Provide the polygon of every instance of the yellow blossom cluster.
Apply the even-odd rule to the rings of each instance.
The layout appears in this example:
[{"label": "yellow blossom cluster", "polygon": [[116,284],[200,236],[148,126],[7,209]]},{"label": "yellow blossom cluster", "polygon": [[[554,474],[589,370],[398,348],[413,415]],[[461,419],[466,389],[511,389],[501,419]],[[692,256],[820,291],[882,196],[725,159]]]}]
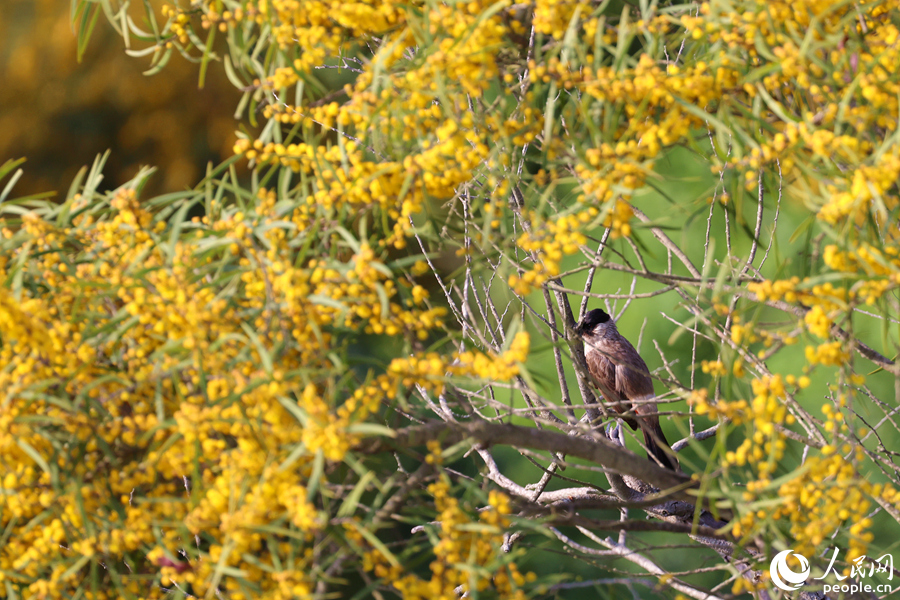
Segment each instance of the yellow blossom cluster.
[{"label": "yellow blossom cluster", "polygon": [[465,3],[464,13],[456,5],[442,4],[431,5],[427,17],[428,32],[441,38],[423,66],[412,74],[422,81],[438,81],[445,77],[459,83],[465,93],[477,98],[481,96],[499,72],[495,55],[491,50],[503,44],[507,27],[500,18],[481,18],[489,8],[494,12],[513,3],[509,0],[493,3],[486,0],[471,0]]},{"label": "yellow blossom cluster", "polygon": [[[786,172],[807,164],[832,166],[836,158],[845,164],[859,165],[858,169],[844,170],[840,177],[814,198],[821,219],[833,224],[848,216],[857,221],[873,207],[869,200],[889,190],[897,161],[890,154],[874,155],[878,140],[870,135],[873,130],[895,126],[897,110],[897,83],[891,81],[884,67],[897,58],[898,27],[886,16],[897,7],[893,2],[867,4],[861,13],[839,3],[805,2],[764,2],[757,0],[729,5],[702,3],[697,14],[682,15],[679,20],[695,40],[725,44],[731,56],[739,52],[754,61],[766,61],[773,66],[737,82],[748,102],[759,97],[775,110],[778,118],[771,121],[776,133],[758,141],[751,153],[733,156],[728,162],[739,169],[748,169],[748,179],[756,179],[752,171],[777,160]],[[865,30],[867,41],[859,46],[831,43],[832,38],[853,35]],[[858,100],[847,107],[844,84],[852,78],[858,78],[853,93]],[[889,206],[896,206],[893,194],[883,197]],[[776,92],[795,88],[804,90],[803,94]],[[791,31],[808,31],[809,35],[797,38]],[[796,30],[783,26],[790,22]]]},{"label": "yellow blossom cluster", "polygon": [[[838,446],[826,444],[819,455],[810,456],[793,476],[773,490],[772,475],[785,449],[785,437],[777,431],[778,424],[787,425],[793,422],[793,416],[787,413],[782,400],[785,394],[784,383],[803,389],[811,383],[807,375],[797,379],[790,375],[782,382],[780,374],[752,381],[755,397],[750,404],[745,401],[709,403],[705,388],[692,393],[690,401],[698,413],[726,419],[735,424],[752,423],[752,434],[735,452],[726,452],[725,461],[731,464],[755,464],[759,479],[747,483],[744,500],[757,508],[743,512],[732,524],[732,534],[737,537],[747,537],[774,521],[785,519],[789,522],[792,547],[801,554],[811,554],[835,531],[848,528],[848,545],[846,559],[849,563],[864,554],[873,538],[870,515],[873,497],[896,507],[900,505],[900,494],[889,484],[875,484],[859,472],[858,465],[867,459],[864,447],[844,442]],[[835,435],[835,439],[847,439],[849,427],[841,410],[826,404],[821,408],[826,417],[822,429]],[[765,500],[766,493],[776,491],[779,501],[774,505]],[[846,397],[840,396],[838,408],[846,407]]]},{"label": "yellow blossom cluster", "polygon": [[[319,214],[329,214],[347,208],[356,210],[377,208],[385,214],[392,224],[392,234],[380,243],[402,248],[413,229],[409,218],[421,212],[429,199],[445,199],[453,197],[458,187],[477,175],[484,164],[507,161],[506,156],[494,156],[488,143],[488,136],[513,134],[523,128],[520,121],[512,119],[497,123],[480,132],[473,128],[472,114],[464,114],[457,119],[430,118],[427,132],[422,131],[424,122],[408,123],[414,133],[403,133],[404,137],[423,136],[417,152],[395,161],[373,159],[355,142],[349,141],[341,145],[286,144],[239,139],[233,149],[259,164],[279,164],[298,172],[313,174],[316,179],[315,192],[308,197],[306,206],[299,207],[296,218],[299,226]],[[381,124],[378,113],[367,116],[365,122],[358,116],[347,116],[355,109],[345,106],[335,112],[335,119],[340,123],[353,121],[356,128],[368,128],[372,126],[368,119]],[[516,134],[531,139],[534,133]]]},{"label": "yellow blossom cluster", "polygon": [[[263,116],[284,124],[296,124],[311,133],[321,129],[347,132],[339,145],[327,140],[317,144],[284,142],[280,139],[239,139],[234,150],[257,164],[278,164],[316,177],[315,192],[308,198],[307,215],[350,206],[355,210],[370,209],[387,216],[394,234],[381,242],[401,248],[414,229],[409,219],[421,213],[432,200],[452,199],[460,187],[474,180],[501,181],[495,192],[504,195],[508,190],[505,178],[485,174],[509,168],[512,145],[532,142],[540,129],[537,111],[530,107],[519,109],[516,103],[505,99],[490,112],[474,101],[499,80],[500,71],[494,49],[502,46],[509,25],[498,10],[505,10],[505,5],[472,0],[461,7],[427,3],[422,9],[399,5],[353,4],[358,18],[351,22],[339,14],[350,9],[324,10],[325,18],[333,18],[346,39],[385,34],[384,25],[389,24],[392,32],[353,83],[345,86],[346,101],[308,102],[298,99],[294,105],[280,100],[264,106]],[[293,85],[310,66],[309,60],[323,62],[301,41],[302,55],[289,66],[278,67],[262,88],[278,89]],[[318,14],[318,4],[281,3],[277,21],[290,21],[294,29],[293,44],[306,38],[297,32],[314,28],[309,13]],[[432,41],[418,52],[421,60],[409,63],[408,47],[418,43],[421,35]],[[338,38],[315,49],[338,56]],[[484,198],[478,194],[472,212],[482,211]],[[357,144],[358,139],[380,138],[371,145]],[[303,14],[291,20],[288,5]],[[370,19],[370,11],[391,13]]]},{"label": "yellow blossom cluster", "polygon": [[583,0],[563,0],[559,1],[545,0],[539,0],[535,5],[533,16],[533,25],[536,31],[561,40],[572,23],[576,13],[583,18],[591,15],[591,3]]},{"label": "yellow blossom cluster", "polygon": [[831,329],[833,321],[825,312],[821,305],[815,305],[808,311],[804,317],[805,323],[809,331],[821,338],[826,339],[830,337]]},{"label": "yellow blossom cluster", "polygon": [[[822,448],[821,455],[810,457],[803,470],[779,487],[778,495],[781,500],[769,516],[776,519],[787,518],[790,522],[791,534],[798,552],[811,553],[829,536],[828,532],[842,529],[845,523],[849,523],[848,550],[846,560],[850,562],[865,554],[872,537],[870,515],[873,499],[896,507],[900,506],[900,495],[891,484],[874,484],[858,471],[857,466],[867,458],[863,446],[844,443],[839,445],[827,445]],[[842,396],[839,400],[837,409],[827,404],[822,407],[825,418],[824,430],[845,435],[849,428],[840,409],[846,405],[846,398]],[[753,514],[742,519],[741,526],[746,533],[752,525]],[[758,519],[766,518],[766,514],[757,514]]]},{"label": "yellow blossom cluster", "polygon": [[885,211],[892,211],[900,205],[897,195],[890,193],[900,175],[900,158],[889,155],[881,155],[873,165],[861,165],[840,185],[826,185],[826,192],[833,198],[823,206],[819,212],[819,218],[831,224],[837,224],[849,218],[856,222],[864,221],[876,199],[883,203]]},{"label": "yellow blossom cluster", "polygon": [[[816,336],[826,340],[832,338],[832,330],[835,320],[839,314],[847,309],[849,302],[853,302],[860,297],[859,289],[869,289],[863,285],[857,285],[849,289],[842,287],[835,287],[830,281],[820,284],[810,285],[809,278],[801,282],[797,276],[787,280],[751,282],[747,285],[748,290],[754,293],[760,302],[784,300],[789,303],[801,304],[809,309],[800,321],[800,325]],[[807,347],[807,357],[811,364],[838,364],[847,357],[839,342],[828,342],[816,348]],[[746,335],[753,335],[739,324],[732,327],[732,341],[739,342]],[[837,255],[832,249],[827,260],[833,259]]]},{"label": "yellow blossom cluster", "polygon": [[[641,187],[661,147],[677,143],[690,129],[704,126],[694,106],[728,105],[736,91],[748,105],[760,98],[774,110],[773,134],[756,139],[727,159],[727,165],[745,173],[748,185],[755,185],[758,169],[775,164],[787,175],[804,165],[828,166],[835,173],[834,182],[806,193],[824,223],[861,222],[870,214],[880,223],[899,206],[895,186],[899,163],[892,152],[876,152],[878,138],[870,133],[892,128],[897,112],[897,84],[887,75],[897,51],[898,27],[886,17],[894,3],[866,5],[864,16],[847,6],[807,2],[748,2],[731,5],[700,4],[698,12],[676,18],[698,42],[724,43],[732,51],[713,61],[688,65],[662,64],[643,54],[633,67],[595,67],[590,64],[551,60],[543,65],[531,65],[534,77],[564,89],[580,89],[601,103],[591,115],[624,110],[629,117],[611,139],[588,150],[575,167],[589,196],[604,201],[616,192]],[[660,15],[649,21],[634,21],[617,33],[665,32],[673,21]],[[882,279],[860,283],[856,291],[870,304],[893,287],[895,282]],[[828,40],[839,32],[852,37],[860,27],[868,37],[865,46],[833,45]],[[858,98],[848,106],[841,83],[852,78],[863,83],[852,91]],[[747,73],[740,58],[743,52],[756,67],[766,60],[772,67]],[[793,37],[784,23],[796,23],[797,31],[813,27],[806,40]],[[775,93],[794,86],[806,91],[803,95]],[[568,24],[545,29],[559,36]],[[614,34],[604,33],[603,42],[614,43]],[[584,28],[593,32],[590,18]],[[557,16],[573,14],[562,9]]]},{"label": "yellow blossom cluster", "polygon": [[[873,540],[871,514],[872,500],[900,508],[900,495],[891,484],[879,484],[868,480],[857,468],[867,458],[864,446],[845,442],[824,445],[820,456],[809,456],[803,469],[778,487],[779,502],[771,511],[761,510],[744,515],[738,528],[746,534],[756,523],[770,517],[774,519],[787,518],[790,523],[790,532],[797,552],[811,554],[833,532],[849,524],[846,561],[850,562],[865,554],[869,543]],[[834,440],[846,440],[850,430],[843,411],[849,401],[845,395],[839,395],[834,406],[828,403],[822,406],[824,417],[823,429],[833,435]],[[748,488],[748,495],[754,491]]]},{"label": "yellow blossom cluster", "polygon": [[850,357],[849,351],[844,348],[842,342],[837,341],[823,343],[817,346],[807,346],[805,350],[805,356],[810,365],[815,365],[820,364],[828,366],[841,366],[847,364]]},{"label": "yellow blossom cluster", "polygon": [[614,239],[622,237],[627,237],[631,235],[631,229],[630,220],[634,213],[632,207],[621,199],[617,199],[613,204],[613,207],[607,213],[602,225],[608,228],[612,231],[610,237]]},{"label": "yellow blossom cluster", "polygon": [[268,80],[268,85],[277,90],[297,82],[299,72],[322,63],[328,55],[336,55],[350,47],[355,39],[364,34],[385,34],[402,22],[405,15],[399,3],[374,1],[335,4],[318,0],[301,2],[297,0],[263,0],[250,2],[227,1],[223,2],[207,1],[186,8],[170,5],[163,6],[163,16],[170,18],[169,27],[180,45],[187,47],[197,39],[196,35],[202,30],[224,31],[239,30],[243,36],[250,38],[260,31],[270,31],[274,41],[281,49],[298,48],[303,50],[290,67],[280,67],[277,74]]},{"label": "yellow blossom cluster", "polygon": [[824,248],[823,257],[825,264],[833,270],[843,274],[850,280],[856,279],[848,293],[849,299],[856,299],[869,305],[873,305],[886,293],[900,287],[900,244],[895,231],[891,231],[882,248],[878,248],[869,243],[861,243],[844,251],[835,244],[830,244]]},{"label": "yellow blossom cluster", "polygon": [[759,282],[749,282],[746,289],[755,294],[760,303],[768,300],[779,300],[783,298],[788,302],[796,302],[801,299],[805,301],[809,299],[807,294],[804,294],[802,290],[797,291],[797,286],[800,282],[799,277],[794,277],[789,280],[782,280],[774,281],[766,280]]},{"label": "yellow blossom cluster", "polygon": [[[37,299],[29,299],[24,302],[18,302],[6,288],[0,288],[0,328],[5,344],[24,354],[31,354],[35,359],[57,353],[58,349],[45,325],[45,320],[49,315],[48,308]],[[23,364],[21,370],[23,375],[32,368],[33,364]]]},{"label": "yellow blossom cluster", "polygon": [[[734,344],[742,344],[746,347],[761,341],[764,347],[756,353],[760,358],[764,358],[769,350],[777,343],[787,346],[796,344],[798,340],[797,336],[792,332],[773,330],[756,326],[753,322],[744,323],[740,314],[731,314],[732,320],[729,337]],[[725,373],[725,365],[718,366],[714,363],[709,361],[702,361],[701,366],[702,372],[721,375]],[[743,358],[736,358],[732,364],[732,371],[736,377],[743,377]],[[714,302],[714,309],[722,315],[730,314],[728,307]],[[721,360],[716,361],[721,364]]]},{"label": "yellow blossom cluster", "polygon": [[[848,562],[864,555],[867,547],[873,536],[870,530],[872,522],[868,517],[872,507],[870,497],[880,497],[891,504],[898,505],[900,497],[890,485],[873,484],[860,475],[852,461],[843,456],[852,452],[850,446],[845,445],[839,454],[834,447],[823,450],[823,456],[811,456],[801,475],[781,485],[777,491],[782,503],[772,512],[772,519],[787,518],[791,523],[791,535],[798,553],[811,553],[834,531],[849,523],[849,546],[844,557]],[[857,456],[856,460],[862,460],[863,456]]]},{"label": "yellow blossom cluster", "polygon": [[724,376],[728,372],[724,364],[720,360],[714,361],[703,360],[701,364],[701,368],[702,372],[714,376]]},{"label": "yellow blossom cluster", "polygon": [[[365,554],[363,567],[378,577],[389,581],[405,600],[429,600],[433,598],[452,598],[459,594],[458,589],[471,589],[473,593],[483,593],[489,590],[504,598],[523,600],[527,597],[524,586],[537,578],[533,573],[521,573],[513,560],[500,560],[504,554],[501,549],[511,510],[509,497],[495,490],[489,491],[487,508],[478,512],[478,518],[473,520],[458,499],[452,496],[449,479],[444,475],[428,486],[428,492],[433,496],[438,522],[437,540],[431,549],[435,558],[428,565],[432,577],[427,579],[406,570],[400,562],[390,558],[378,549],[373,548]],[[429,463],[440,465],[440,450],[435,441],[430,445]],[[476,569],[459,567],[462,565],[478,565]]]},{"label": "yellow blossom cluster", "polygon": [[[263,115],[286,125],[303,125],[303,144],[266,133],[259,140],[241,139],[234,149],[260,164],[275,163],[314,175],[319,182],[307,212],[348,202],[357,207],[378,207],[393,222],[396,245],[413,230],[409,218],[426,210],[431,199],[448,200],[472,182],[504,182],[495,192],[505,195],[514,147],[537,141],[550,165],[532,179],[541,188],[558,164],[574,170],[582,202],[602,209],[615,237],[631,235],[631,194],[645,187],[655,162],[670,146],[691,142],[694,131],[725,126],[705,118],[708,110],[733,114],[761,101],[766,107],[766,128],[738,126],[740,142],[731,153],[710,135],[717,156],[713,170],[731,169],[746,176],[747,185],[754,185],[759,170],[777,164],[788,177],[810,166],[833,174],[831,182],[803,192],[824,223],[837,224],[848,218],[858,224],[869,213],[882,219],[898,206],[893,188],[900,166],[893,153],[877,151],[880,130],[890,130],[897,114],[897,84],[887,75],[896,61],[898,29],[888,17],[895,2],[865,4],[859,11],[840,4],[752,0],[726,5],[700,3],[697,10],[648,14],[613,24],[594,15],[591,4],[572,0],[539,1],[530,14],[507,2],[468,1],[458,5],[366,1],[348,4],[278,0],[243,2],[202,0],[188,9],[166,7],[173,36],[196,43],[199,31],[218,29],[251,41],[255,32],[268,29],[277,52],[264,76],[237,63],[236,70],[256,76],[251,88],[280,94],[263,102]],[[353,82],[329,97],[320,98],[304,77],[316,67],[335,61],[358,72]],[[587,119],[605,126],[574,147],[563,142],[551,119],[557,114],[567,123]],[[537,34],[548,37],[545,56],[522,63],[504,52],[516,49],[530,20]],[[692,45],[721,44],[729,51],[694,61],[674,61],[666,51],[670,41],[690,55]],[[658,39],[626,61],[605,57],[634,36]],[[563,40],[570,29],[591,41],[584,55],[569,52]],[[872,302],[891,288],[881,280],[860,287]],[[561,91],[583,95],[579,105],[549,101]],[[541,284],[553,269],[536,266],[529,285]],[[377,38],[370,56],[356,50]],[[297,86],[296,98],[288,100],[279,92]],[[344,144],[334,144],[329,129],[344,137]],[[791,32],[812,28],[805,40]],[[519,103],[504,96],[507,90],[519,94]],[[843,83],[855,81],[848,99]],[[473,213],[484,208],[476,194]],[[856,42],[858,31],[865,31],[865,42]],[[329,141],[308,142],[324,133]],[[590,218],[580,229],[597,224]],[[796,85],[804,94],[789,93]]]},{"label": "yellow blossom cluster", "polygon": [[[397,397],[402,381],[429,383],[429,379],[388,370],[357,380],[336,365],[344,331],[373,332],[417,343],[442,326],[443,308],[432,306],[426,288],[398,275],[383,253],[341,228],[327,229],[320,238],[293,222],[304,203],[260,187],[252,205],[242,209],[221,194],[205,200],[203,217],[183,217],[198,197],[187,191],[167,211],[139,201],[132,185],[106,195],[74,196],[60,206],[44,206],[1,221],[0,280],[20,283],[0,285],[0,460],[7,468],[1,480],[0,527],[11,534],[0,551],[0,581],[27,597],[66,598],[73,596],[95,565],[128,565],[91,598],[111,598],[120,591],[138,598],[154,593],[146,578],[192,590],[192,594],[225,593],[232,599],[257,597],[257,593],[286,598],[311,588],[312,537],[329,518],[309,490],[322,482],[310,480],[316,456],[340,462],[362,435],[356,427]],[[510,379],[528,353],[528,336],[522,333],[501,356],[489,357],[472,352],[440,360],[459,363],[448,372]],[[275,521],[288,537],[271,536]],[[287,561],[301,543],[309,549]],[[317,251],[304,259],[304,245]]]},{"label": "yellow blossom cluster", "polygon": [[189,44],[189,37],[188,33],[190,25],[190,17],[187,12],[171,5],[164,5],[161,10],[162,16],[168,19],[168,28],[179,42],[183,45]]},{"label": "yellow blossom cluster", "polygon": [[357,323],[363,323],[365,333],[396,335],[402,332],[414,333],[420,340],[426,339],[429,331],[443,325],[442,317],[447,313],[444,307],[429,308],[425,306],[429,293],[420,285],[410,286],[407,306],[393,302],[387,305],[381,299],[394,300],[399,294],[396,285],[390,278],[392,272],[376,259],[374,251],[367,243],[363,243],[347,264],[336,264],[329,269],[327,261],[310,261],[312,293],[315,297],[326,297],[338,302],[321,308],[334,321],[350,327]]},{"label": "yellow blossom cluster", "polygon": [[[835,321],[856,304],[874,305],[886,292],[900,288],[900,248],[893,239],[894,233],[882,250],[867,243],[858,245],[851,250],[841,250],[835,243],[824,247],[823,262],[846,281],[845,287],[837,287],[831,281],[811,285],[810,277],[802,281],[797,276],[787,280],[752,282],[747,285],[748,290],[754,293],[759,301],[782,301],[801,304],[808,309],[799,323],[811,333],[825,341],[815,346],[806,346],[806,358],[810,365],[821,365],[842,366],[849,358],[849,352],[841,340],[832,340]],[[738,343],[745,335],[744,326],[737,324],[732,327],[732,339]]]},{"label": "yellow blossom cluster", "polygon": [[[645,192],[657,186],[657,169],[679,146],[706,157],[725,190],[709,219],[725,209],[741,226],[747,190],[777,179],[793,212],[802,203],[813,216],[803,226],[820,233],[807,278],[745,272],[728,278],[764,303],[797,311],[788,325],[762,326],[722,304],[731,321],[730,342],[741,358],[702,361],[700,370],[714,378],[745,377],[752,344],[763,343],[760,358],[809,334],[804,376],[772,374],[752,379],[752,399],[710,401],[705,389],[690,394],[697,413],[728,420],[747,434],[722,460],[726,469],[744,465],[758,477],[747,485],[747,503],[765,502],[785,450],[790,386],[804,389],[818,366],[848,366],[850,345],[834,337],[859,305],[885,303],[900,284],[897,127],[900,110],[898,0],[852,3],[824,0],[739,0],[657,8],[653,3],[626,3],[619,15],[586,0],[465,1],[175,0],[164,2],[156,56],[178,49],[206,66],[222,58],[228,78],[246,94],[239,109],[250,124],[233,148],[255,168],[249,193],[230,175],[226,184],[141,204],[131,188],[28,210],[5,206],[0,267],[0,459],[15,467],[3,480],[0,521],[11,543],[0,551],[0,583],[16,586],[22,596],[68,597],[86,570],[147,556],[119,587],[137,598],[147,578],[190,587],[190,594],[283,598],[310,596],[331,521],[332,489],[318,495],[336,471],[364,472],[352,450],[379,410],[416,384],[438,394],[450,378],[505,380],[515,377],[530,348],[527,333],[515,335],[504,352],[429,353],[426,343],[450,326],[430,298],[423,267],[400,273],[415,257],[403,251],[412,237],[437,254],[459,249],[471,266],[473,245],[489,256],[514,292],[524,295],[557,275],[599,227],[646,248],[633,220]],[[502,597],[520,597],[524,577],[506,562],[489,576],[459,564],[501,560],[496,550],[508,510],[503,495],[494,495],[477,521],[468,517],[443,477],[429,488],[441,523],[429,580],[411,573],[359,532],[346,537],[369,551],[365,567],[409,598],[452,596],[456,586],[494,587]],[[787,508],[744,511],[734,532],[741,536],[783,517],[810,550],[828,529],[855,518],[854,556],[867,540],[866,495],[895,502],[894,491],[864,485],[862,473],[837,460],[836,442],[780,488]],[[383,362],[348,359],[352,334],[391,335],[404,349]],[[841,412],[826,413],[828,431],[843,432]],[[840,447],[842,454],[861,462],[860,449]],[[77,484],[59,486],[60,468]],[[441,463],[434,444],[429,462]]]},{"label": "yellow blossom cluster", "polygon": [[[779,428],[794,423],[795,419],[787,410],[785,384],[795,384],[802,388],[809,385],[809,379],[805,377],[798,381],[792,376],[785,378],[778,374],[751,380],[754,398],[749,402],[743,400],[710,402],[705,389],[697,390],[689,399],[697,414],[708,415],[714,419],[725,419],[736,425],[747,424],[748,435],[735,451],[728,451],[725,456],[725,464],[739,466],[752,465],[761,482],[767,482],[777,467],[786,447],[784,434]],[[725,371],[720,362],[706,364],[705,371]]]},{"label": "yellow blossom cluster", "polygon": [[549,279],[558,275],[560,271],[560,263],[564,255],[570,255],[578,252],[581,246],[586,243],[586,238],[580,230],[583,224],[597,216],[598,211],[593,207],[551,221],[541,222],[536,215],[532,215],[533,230],[522,234],[517,242],[522,249],[535,254],[534,268],[520,275],[512,274],[509,279],[509,284],[518,294],[526,294],[534,287],[539,286]]},{"label": "yellow blossom cluster", "polygon": [[[697,411],[739,423],[753,418],[752,431],[736,450],[725,454],[725,463],[754,465],[759,479],[748,483],[743,499],[757,507],[743,512],[733,525],[732,533],[737,536],[751,536],[783,518],[789,522],[792,546],[797,552],[811,554],[825,542],[829,532],[848,530],[848,562],[863,555],[873,538],[870,514],[873,498],[894,505],[900,500],[892,487],[869,482],[859,467],[869,458],[862,446],[847,443],[849,426],[842,411],[827,404],[821,408],[826,416],[822,428],[838,441],[824,446],[819,454],[806,459],[804,467],[777,488],[772,487],[774,470],[784,451],[785,437],[777,431],[778,425],[789,425],[790,414],[782,422],[784,389],[779,375],[752,381],[755,398],[749,406],[744,400],[708,404],[703,396],[697,404]],[[824,282],[820,278],[769,280],[748,283],[747,287],[760,302],[779,302],[801,305],[807,310],[796,325],[816,338],[817,342],[806,347],[807,374],[818,365],[840,367],[852,383],[860,386],[864,380],[860,375],[845,372],[851,363],[849,349],[843,339],[836,339],[836,323],[861,303],[873,304],[885,290],[896,288],[897,252],[893,233],[888,233],[879,249],[868,243],[827,244],[822,254],[824,264],[837,275]],[[767,335],[766,331],[758,331],[735,315],[731,332],[734,343],[750,344]],[[784,383],[801,389],[810,385],[810,376],[786,377]],[[766,502],[769,493],[777,493],[779,502],[774,509]],[[716,372],[715,364],[710,363],[703,371]],[[847,400],[841,396],[839,407],[845,406]]]},{"label": "yellow blossom cluster", "polygon": [[470,351],[460,352],[449,358],[442,357],[434,352],[421,357],[399,358],[392,361],[388,370],[390,374],[396,374],[407,388],[417,384],[427,389],[440,393],[446,380],[451,377],[472,377],[492,381],[506,381],[516,376],[519,372],[519,364],[523,363],[527,357],[530,345],[530,335],[523,331],[515,335],[506,351],[498,355]]},{"label": "yellow blossom cluster", "polygon": [[[598,113],[601,120],[619,114],[628,115],[607,140],[585,150],[584,155],[575,162],[574,168],[584,194],[582,201],[603,204],[613,201],[612,210],[604,225],[612,228],[615,236],[631,236],[630,218],[632,213],[627,201],[633,192],[644,187],[656,159],[663,154],[664,149],[683,139],[692,129],[702,126],[702,120],[686,106],[694,104],[703,106],[736,85],[738,74],[726,59],[717,68],[703,63],[683,69],[676,66],[667,67],[646,54],[642,54],[632,69],[612,66],[594,67],[589,58],[586,65],[550,59],[545,65],[531,64],[534,75],[561,88],[582,90],[593,104],[592,111]],[[651,26],[664,26],[660,22]]]},{"label": "yellow blossom cluster", "polygon": [[388,212],[395,225],[395,235],[382,241],[383,245],[393,244],[400,249],[406,244],[402,233],[409,229],[408,217],[421,209],[422,196],[413,188],[398,205],[397,200],[408,185],[402,165],[397,163],[385,164],[368,160],[352,141],[343,146],[313,146],[302,143],[286,145],[272,142],[265,144],[258,140],[251,142],[240,138],[233,149],[260,164],[277,164],[305,174],[316,174],[316,184],[314,192],[306,198],[306,202],[295,209],[292,220],[301,230],[307,228],[316,218],[331,215],[346,209],[359,210],[378,207]]}]

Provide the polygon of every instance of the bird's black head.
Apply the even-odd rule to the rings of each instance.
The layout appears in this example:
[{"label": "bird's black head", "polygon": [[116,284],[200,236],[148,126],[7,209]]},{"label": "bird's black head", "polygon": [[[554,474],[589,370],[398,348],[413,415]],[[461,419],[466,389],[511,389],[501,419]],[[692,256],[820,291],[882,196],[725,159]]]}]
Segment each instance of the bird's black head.
[{"label": "bird's black head", "polygon": [[576,328],[576,332],[580,334],[588,333],[593,331],[597,325],[609,322],[611,318],[610,315],[601,309],[593,309],[586,314]]}]

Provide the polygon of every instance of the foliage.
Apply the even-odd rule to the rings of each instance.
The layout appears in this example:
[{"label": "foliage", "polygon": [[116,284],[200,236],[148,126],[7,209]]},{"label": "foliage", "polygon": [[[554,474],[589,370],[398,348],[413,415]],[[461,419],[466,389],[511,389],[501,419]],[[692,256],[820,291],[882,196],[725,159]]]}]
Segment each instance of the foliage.
[{"label": "foliage", "polygon": [[[774,549],[793,548],[824,572],[823,550],[841,548],[838,570],[860,579],[860,563],[889,551],[900,521],[896,412],[890,407],[900,367],[884,356],[896,354],[900,275],[897,44],[894,3],[744,1],[683,4],[536,0],[535,4],[286,0],[211,0],[147,3],[139,18],[112,0],[72,0],[82,46],[101,14],[160,71],[175,52],[225,74],[244,95],[236,110],[247,123],[230,158],[188,191],[141,199],[149,169],[112,191],[101,188],[104,157],[80,174],[61,203],[2,197],[0,344],[1,579],[6,597],[387,597],[416,598],[570,596],[581,586],[611,597],[636,584],[649,593],[707,598],[772,588],[766,570]],[[619,301],[646,315],[651,328],[630,338],[655,369],[660,406],[686,476],[664,470],[606,438],[601,422],[610,415],[591,391],[568,297]],[[573,557],[559,575],[538,561],[563,548]],[[655,555],[652,544],[675,539],[693,552]],[[575,584],[564,573],[587,566],[591,581]],[[539,470],[508,460],[510,446]],[[235,171],[246,160],[253,170],[248,180]],[[660,357],[650,362],[648,332]]]}]

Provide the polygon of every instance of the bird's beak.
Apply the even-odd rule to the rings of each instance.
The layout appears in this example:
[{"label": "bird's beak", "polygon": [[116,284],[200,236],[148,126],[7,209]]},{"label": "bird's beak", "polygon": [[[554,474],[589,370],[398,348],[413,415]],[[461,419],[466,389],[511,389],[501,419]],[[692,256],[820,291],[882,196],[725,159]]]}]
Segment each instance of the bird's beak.
[{"label": "bird's beak", "polygon": [[584,333],[584,322],[580,322],[575,326],[574,331],[577,335],[583,335]]}]

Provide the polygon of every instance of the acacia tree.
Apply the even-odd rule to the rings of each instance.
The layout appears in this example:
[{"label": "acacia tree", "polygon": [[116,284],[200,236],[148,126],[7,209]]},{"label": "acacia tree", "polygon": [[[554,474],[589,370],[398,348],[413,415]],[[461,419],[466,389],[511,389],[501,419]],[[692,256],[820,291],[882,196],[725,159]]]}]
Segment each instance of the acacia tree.
[{"label": "acacia tree", "polygon": [[[17,162],[3,166],[0,310],[0,460],[2,464],[0,575],[4,597],[440,598],[604,595],[715,597],[749,593],[765,599],[781,593],[768,579],[769,559],[790,548],[813,563],[803,596],[840,581],[885,583],[894,566],[868,581],[898,532],[897,410],[900,368],[896,363],[900,246],[898,242],[898,31],[891,2],[718,2],[686,4],[538,0],[530,4],[434,1],[330,3],[317,0],[207,0],[143,4],[73,0],[73,16],[83,44],[100,15],[121,33],[131,54],[150,57],[155,73],[176,53],[226,74],[245,95],[235,111],[243,127],[232,158],[189,190],[141,198],[149,168],[114,190],[102,187],[103,157],[83,172],[60,202],[11,198]],[[594,391],[573,326],[591,306],[607,306],[653,368],[660,410],[684,474],[652,464]],[[250,177],[238,176],[236,162],[248,161]]]}]

